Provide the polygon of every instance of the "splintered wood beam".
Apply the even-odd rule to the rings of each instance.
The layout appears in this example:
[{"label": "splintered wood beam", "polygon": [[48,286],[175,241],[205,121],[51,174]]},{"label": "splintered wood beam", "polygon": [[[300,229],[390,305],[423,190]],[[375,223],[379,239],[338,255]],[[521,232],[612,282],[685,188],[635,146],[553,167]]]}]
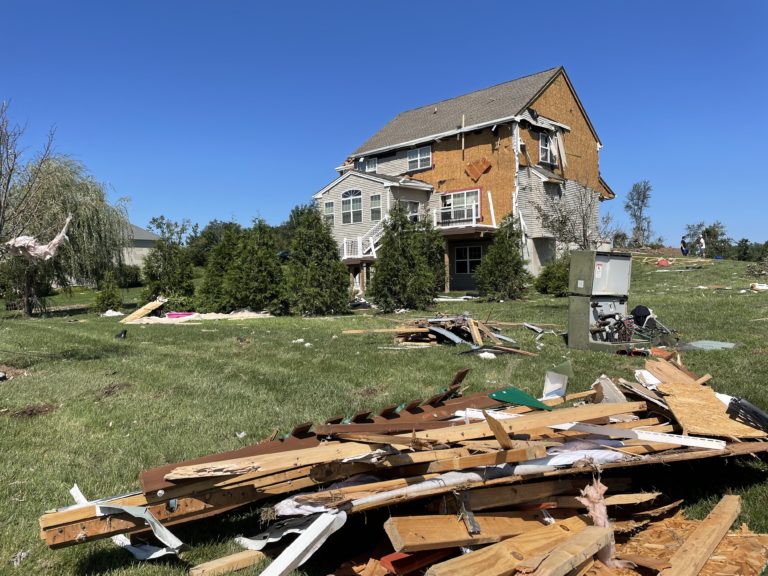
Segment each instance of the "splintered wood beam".
[{"label": "splintered wood beam", "polygon": [[609,545],[613,539],[613,531],[609,528],[604,528],[593,526],[589,526],[559,544],[543,558],[532,558],[522,562],[517,566],[525,571],[535,571],[536,575],[557,576],[565,576],[588,560],[600,550]]},{"label": "splintered wood beam", "polygon": [[485,417],[485,420],[494,436],[502,448],[508,450],[513,448],[514,444],[508,432],[503,427],[500,422],[491,416],[485,411],[482,412]]},{"label": "splintered wood beam", "polygon": [[[498,421],[502,428],[507,434],[515,434],[552,425],[591,420],[618,414],[644,411],[648,408],[645,402],[626,402],[628,403],[595,404],[559,409],[546,412],[537,412]],[[493,432],[487,422],[471,423],[438,429],[415,432],[415,437],[447,443],[493,436]],[[401,440],[408,437],[400,435]]]},{"label": "splintered wood beam", "polygon": [[382,333],[394,333],[398,334],[415,333],[428,333],[430,329],[411,326],[401,326],[394,328],[370,329],[351,329],[342,331],[342,334],[347,335],[371,334]]},{"label": "splintered wood beam", "polygon": [[[586,487],[589,482],[585,479],[564,479],[543,481],[524,484],[515,484],[507,486],[497,486],[466,491],[466,507],[474,511],[511,506],[532,502],[542,501],[554,496],[571,493],[575,493]],[[632,484],[628,478],[612,478],[604,480],[612,492],[627,489]],[[456,511],[455,503],[448,498],[441,503],[440,512],[445,513],[452,513]]]},{"label": "splintered wood beam", "polygon": [[[369,444],[350,442],[328,442],[311,448],[293,450],[288,452],[233,459],[179,467],[164,476],[166,480],[180,480],[194,478],[243,474],[254,471],[261,471],[274,470],[303,466],[368,454],[377,448]],[[392,441],[396,442],[403,437],[392,436]],[[410,440],[403,443],[409,446]]]},{"label": "splintered wood beam", "polygon": [[189,576],[216,576],[241,570],[258,564],[268,558],[262,551],[246,550],[234,554],[223,557],[192,567],[188,572]]},{"label": "splintered wood beam", "polygon": [[453,547],[481,545],[494,543],[546,525],[540,513],[515,512],[490,516],[478,516],[474,517],[480,528],[479,534],[469,534],[465,523],[455,515],[435,515],[392,517],[385,522],[384,528],[396,552],[412,552]]},{"label": "splintered wood beam", "polygon": [[546,447],[540,446],[505,450],[450,459],[442,460],[430,463],[422,473],[429,473],[444,472],[486,466],[492,466],[512,462],[521,462],[546,456]]},{"label": "splintered wood beam", "polygon": [[541,528],[531,530],[522,534],[447,561],[434,565],[426,572],[426,576],[464,576],[468,574],[482,574],[486,576],[495,576],[510,575],[521,562],[532,556],[547,552],[573,535],[585,529],[588,525],[586,521],[579,517],[575,517]]},{"label": "splintered wood beam", "polygon": [[468,325],[473,343],[478,346],[483,346],[483,341],[479,330],[477,324],[475,320],[471,318],[467,320],[467,325]]},{"label": "splintered wood beam", "polygon": [[738,518],[741,510],[741,498],[736,495],[725,495],[705,519],[701,522],[672,556],[669,561],[670,567],[661,571],[658,576],[696,576],[710,557],[721,540],[725,537],[734,521]]}]

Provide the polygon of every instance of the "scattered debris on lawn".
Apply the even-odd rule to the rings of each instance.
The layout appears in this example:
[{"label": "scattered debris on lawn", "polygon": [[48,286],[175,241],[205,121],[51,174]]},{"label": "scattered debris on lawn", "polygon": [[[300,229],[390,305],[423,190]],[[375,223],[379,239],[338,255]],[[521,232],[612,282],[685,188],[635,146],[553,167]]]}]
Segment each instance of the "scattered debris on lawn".
[{"label": "scattered debris on lawn", "polygon": [[9,561],[13,566],[15,568],[19,567],[24,560],[29,556],[30,550],[20,550],[14,554]]},{"label": "scattered debris on lawn", "polygon": [[695,351],[729,350],[737,347],[738,344],[727,342],[708,340],[700,340],[681,344],[677,346],[677,351]]},{"label": "scattered debris on lawn", "polygon": [[44,404],[32,404],[18,410],[11,412],[11,416],[21,418],[29,418],[38,416],[48,414],[56,410],[57,406],[53,404],[48,403]]},{"label": "scattered debris on lawn", "polygon": [[[128,322],[132,324],[166,324],[170,325],[191,324],[198,324],[204,320],[241,320],[254,319],[273,318],[271,314],[264,312],[236,311],[228,314],[218,313],[185,313],[179,317],[179,312],[174,316],[170,316],[170,313],[163,317],[153,316],[147,316]],[[126,321],[123,318],[122,322]]]},{"label": "scattered debris on lawn", "polygon": [[124,316],[124,313],[110,309],[107,310],[99,316],[103,317],[120,317]]},{"label": "scattered debris on lawn", "polygon": [[[637,383],[601,376],[590,391],[567,395],[563,384],[554,382],[555,392],[539,400],[515,388],[462,396],[461,387],[468,370],[458,372],[449,386],[433,397],[334,418],[318,425],[303,422],[279,440],[276,433],[262,443],[140,472],[141,492],[88,502],[46,513],[40,518],[41,538],[54,549],[125,534],[148,534],[148,528],[175,553],[184,545],[166,528],[258,503],[267,529],[249,538],[235,539],[246,550],[192,568],[189,574],[225,573],[257,564],[272,554],[276,557],[262,575],[283,576],[305,563],[335,531],[356,544],[347,555],[336,557],[338,575],[384,575],[426,571],[427,576],[457,576],[465,574],[560,574],[638,576],[648,569],[666,574],[758,574],[768,558],[768,535],[754,535],[744,527],[734,535],[727,532],[741,510],[739,496],[725,496],[704,521],[686,520],[677,512],[682,503],[648,487],[634,469],[646,466],[660,474],[671,474],[674,462],[746,456],[768,451],[768,415],[742,399],[716,393],[707,384],[711,377],[692,374],[680,363],[649,359]],[[288,534],[297,536],[287,547],[273,544]],[[555,375],[570,371],[568,366],[559,366]]]},{"label": "scattered debris on lawn", "polygon": [[125,329],[116,334],[115,337],[117,339],[125,339],[127,336],[127,329]]},{"label": "scattered debris on lawn", "polygon": [[[478,353],[479,357],[486,359],[491,358],[481,353],[488,352],[495,354],[504,353],[513,353],[531,356],[536,354],[521,350],[515,340],[500,333],[499,327],[506,323],[488,322],[482,322],[474,319],[467,314],[457,316],[438,316],[433,318],[413,320],[411,324],[405,324],[393,328],[365,329],[346,330],[341,333],[348,335],[391,333],[395,335],[395,343],[404,346],[433,346],[442,343],[470,345],[472,353]],[[513,326],[525,326],[522,322]]]},{"label": "scattered debris on lawn", "polygon": [[130,387],[130,383],[120,382],[116,382],[105,386],[98,390],[96,394],[97,399],[103,399],[115,395],[121,391]]},{"label": "scattered debris on lawn", "polygon": [[750,284],[750,290],[753,292],[764,292],[768,291],[768,284],[762,283],[754,283]]},{"label": "scattered debris on lawn", "polygon": [[2,374],[2,377],[0,377],[0,381],[6,381],[11,380],[17,377],[21,377],[30,375],[25,370],[19,369],[8,365],[0,364],[0,374]]},{"label": "scattered debris on lawn", "polygon": [[768,256],[761,261],[748,265],[746,271],[748,275],[756,277],[768,276]]}]

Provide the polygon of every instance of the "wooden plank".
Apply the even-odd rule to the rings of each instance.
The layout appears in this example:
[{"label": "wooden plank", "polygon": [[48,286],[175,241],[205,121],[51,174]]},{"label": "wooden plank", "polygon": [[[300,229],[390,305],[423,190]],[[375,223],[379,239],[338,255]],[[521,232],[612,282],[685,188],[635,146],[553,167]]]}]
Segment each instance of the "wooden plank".
[{"label": "wooden plank", "polygon": [[165,480],[172,480],[241,474],[253,471],[259,471],[276,470],[302,466],[368,454],[375,449],[375,445],[351,442],[328,442],[311,448],[294,450],[289,452],[233,459],[179,467],[165,475]]},{"label": "wooden plank", "polygon": [[433,550],[412,554],[396,552],[387,555],[380,558],[381,565],[390,573],[398,575],[407,575],[437,562],[445,560],[448,557],[455,555],[458,551],[451,549],[443,549],[439,550]]},{"label": "wooden plank", "polygon": [[473,343],[477,346],[483,347],[483,343],[484,344],[475,320],[468,317],[467,321],[467,325],[470,331]]},{"label": "wooden plank", "polygon": [[441,460],[430,463],[424,470],[420,470],[421,474],[443,472],[486,466],[493,466],[505,463],[514,462],[521,462],[542,457],[546,455],[546,448],[542,446],[533,446],[535,447],[522,448],[507,450],[501,450],[496,452],[466,456],[457,458]]},{"label": "wooden plank", "polygon": [[507,346],[495,345],[486,349],[492,352],[496,350],[497,351],[516,354],[525,356],[530,357],[534,357],[538,356],[538,354],[515,348]]},{"label": "wooden plank", "polygon": [[670,567],[660,572],[658,576],[696,576],[712,554],[719,543],[725,537],[734,521],[738,518],[741,508],[741,500],[739,496],[733,495],[725,495],[705,519],[694,530],[670,559]]},{"label": "wooden plank", "polygon": [[384,529],[396,552],[413,552],[444,548],[490,544],[521,534],[526,531],[547,526],[541,513],[527,512],[510,512],[491,516],[479,515],[474,516],[480,528],[479,534],[469,534],[465,523],[455,515],[434,515],[391,517],[384,523]]},{"label": "wooden plank", "polygon": [[[554,410],[547,412],[537,412],[510,419],[499,421],[499,423],[508,434],[514,434],[555,424],[561,424],[574,421],[581,421],[610,416],[623,413],[629,413],[643,411],[647,408],[645,402],[627,402],[629,403],[597,404]],[[492,436],[493,434],[487,422],[459,425],[433,430],[420,431],[415,433],[416,437],[445,442],[456,442]]]},{"label": "wooden plank", "polygon": [[[566,479],[562,480],[551,480],[505,486],[496,486],[465,491],[467,508],[476,511],[512,506],[530,502],[545,500],[554,496],[569,493],[575,493],[587,486],[589,482],[585,479]],[[629,488],[631,481],[627,478],[604,479],[611,491],[625,490]],[[451,500],[444,500],[440,505],[439,512],[444,513],[455,513],[456,509]]]},{"label": "wooden plank", "polygon": [[233,572],[256,565],[268,558],[262,551],[246,550],[234,554],[213,560],[190,568],[189,572],[189,576],[216,576]]},{"label": "wooden plank", "polygon": [[491,416],[484,410],[483,414],[489,427],[501,448],[509,450],[513,448],[513,442],[508,433],[500,423],[500,422]]},{"label": "wooden plank", "polygon": [[342,334],[347,335],[373,334],[386,333],[406,334],[411,333],[428,333],[430,329],[411,326],[400,326],[393,328],[367,329],[351,329],[342,331]]},{"label": "wooden plank", "polygon": [[661,359],[647,360],[644,367],[659,380],[668,383],[679,383],[692,384],[696,382],[696,379],[691,377],[685,372],[671,363]]},{"label": "wooden plank", "polygon": [[518,566],[520,570],[526,572],[535,570],[535,574],[542,576],[565,576],[612,542],[613,538],[613,533],[611,529],[594,526],[588,526],[583,530],[557,545],[554,549],[549,552],[545,558],[530,559],[522,561]]},{"label": "wooden plank", "polygon": [[129,323],[145,316],[164,305],[168,300],[164,298],[159,298],[154,301],[148,303],[127,316],[121,319],[120,323],[124,324]]},{"label": "wooden plank", "polygon": [[[648,492],[646,493],[636,493],[614,494],[604,498],[606,506],[629,506],[650,502],[662,494],[659,492]],[[556,508],[565,509],[584,509],[585,505],[578,500],[576,496],[555,496],[547,499],[547,501],[554,503]]]},{"label": "wooden plank", "polygon": [[558,544],[571,536],[587,527],[587,523],[579,517],[575,517],[543,528],[531,530],[522,534],[447,561],[434,565],[426,572],[426,576],[465,576],[469,574],[483,574],[483,576],[495,576],[510,575],[521,561],[534,555],[542,553],[552,549]]},{"label": "wooden plank", "polygon": [[767,436],[767,433],[732,419],[727,412],[727,406],[717,398],[714,389],[694,383],[662,384],[658,386],[658,391],[665,395],[664,399],[673,415],[685,432],[694,435],[714,436],[726,438],[758,438]]},{"label": "wooden plank", "polygon": [[502,345],[502,340],[496,336],[496,334],[485,324],[481,322],[476,322],[477,327],[479,328],[480,332],[486,336],[495,344]]}]

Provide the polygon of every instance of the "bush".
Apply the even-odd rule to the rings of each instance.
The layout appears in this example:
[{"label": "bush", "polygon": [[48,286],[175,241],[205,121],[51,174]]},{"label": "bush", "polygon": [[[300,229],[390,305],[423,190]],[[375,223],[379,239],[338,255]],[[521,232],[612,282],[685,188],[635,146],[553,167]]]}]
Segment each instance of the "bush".
[{"label": "bush", "polygon": [[195,298],[191,295],[173,292],[167,295],[167,301],[164,309],[169,311],[184,312],[196,310],[195,302]]},{"label": "bush", "polygon": [[475,276],[478,288],[482,294],[491,299],[498,300],[516,299],[521,297],[527,284],[531,278],[525,267],[525,261],[522,257],[520,249],[522,238],[513,218],[511,216],[504,219],[494,236],[493,241],[475,272]]},{"label": "bush", "polygon": [[202,283],[199,293],[199,306],[201,310],[211,312],[230,312],[234,307],[234,303],[225,297],[223,280],[229,268],[235,260],[240,240],[243,233],[239,226],[222,229],[222,236],[218,243],[212,248],[208,256]]},{"label": "bush", "polygon": [[193,266],[188,254],[182,243],[182,238],[185,232],[186,223],[178,224],[162,217],[152,219],[150,226],[160,232],[161,237],[156,243],[145,259],[143,272],[144,276],[145,286],[142,296],[145,301],[151,301],[160,296],[169,297],[170,293],[186,296],[192,296],[194,292],[193,275]]},{"label": "bush", "polygon": [[102,280],[100,289],[95,300],[95,308],[97,312],[102,313],[108,310],[118,310],[122,305],[122,300],[119,288],[112,273],[107,273]]},{"label": "bush", "polygon": [[543,294],[549,294],[558,297],[567,296],[569,287],[570,255],[567,253],[557,258],[545,266],[535,281],[534,285],[536,290]]},{"label": "bush", "polygon": [[330,226],[326,223],[315,205],[301,205],[293,209],[281,233],[290,238],[290,255],[285,268],[285,288],[291,312],[307,315],[340,314],[348,311],[349,302],[348,293],[349,281],[347,268],[340,260],[338,246],[332,235]]},{"label": "bush", "polygon": [[431,307],[434,298],[443,287],[444,273],[443,241],[440,233],[433,228],[429,222],[412,222],[405,211],[399,204],[395,204],[389,215],[382,240],[368,296],[384,312],[391,312],[399,308],[424,309]]},{"label": "bush", "polygon": [[114,278],[116,283],[119,288],[130,288],[142,286],[141,271],[141,266],[122,264],[116,268]]}]

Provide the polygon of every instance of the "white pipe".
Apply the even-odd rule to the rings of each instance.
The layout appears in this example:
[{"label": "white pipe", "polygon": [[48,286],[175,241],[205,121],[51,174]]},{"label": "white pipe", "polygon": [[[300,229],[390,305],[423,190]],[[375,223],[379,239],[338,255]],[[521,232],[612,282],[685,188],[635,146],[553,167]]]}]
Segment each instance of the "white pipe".
[{"label": "white pipe", "polygon": [[494,228],[498,227],[497,226],[493,202],[492,198],[491,189],[487,190],[487,195],[489,204],[489,208],[491,217],[491,221]]}]

